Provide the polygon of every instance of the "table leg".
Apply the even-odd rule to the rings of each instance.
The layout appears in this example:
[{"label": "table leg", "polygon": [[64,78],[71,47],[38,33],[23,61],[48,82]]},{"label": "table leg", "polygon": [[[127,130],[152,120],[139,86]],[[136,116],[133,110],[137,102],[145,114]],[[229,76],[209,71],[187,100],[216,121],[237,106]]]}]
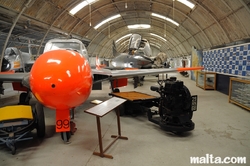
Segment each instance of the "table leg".
[{"label": "table leg", "polygon": [[117,109],[114,111],[116,111],[117,121],[118,131],[118,135],[111,135],[112,138],[117,138],[117,136],[119,140],[120,139],[128,140],[128,137],[121,136],[121,132],[120,117],[120,112],[117,106]]},{"label": "table leg", "polygon": [[99,146],[101,157],[105,157],[103,155],[103,150],[102,139],[101,130],[100,117],[96,116],[97,126],[98,134]]},{"label": "table leg", "polygon": [[120,119],[120,111],[118,106],[116,110],[117,119],[118,133],[119,136],[121,136],[121,132]]},{"label": "table leg", "polygon": [[100,121],[100,117],[96,116],[97,126],[98,133],[99,147],[100,152],[93,152],[93,155],[97,155],[101,157],[105,157],[108,158],[113,159],[113,156],[105,154],[104,154],[102,142],[101,126]]}]

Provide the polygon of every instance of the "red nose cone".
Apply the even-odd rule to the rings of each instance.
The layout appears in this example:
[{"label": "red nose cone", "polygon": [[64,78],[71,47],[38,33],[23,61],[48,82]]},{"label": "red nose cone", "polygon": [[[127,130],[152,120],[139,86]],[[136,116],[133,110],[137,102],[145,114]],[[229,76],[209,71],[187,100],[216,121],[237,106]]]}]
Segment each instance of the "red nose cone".
[{"label": "red nose cone", "polygon": [[87,60],[83,56],[76,52],[67,50],[53,50],[43,54],[37,59],[32,68],[30,76],[30,86],[33,93],[38,100],[46,106],[53,109],[68,109],[77,106],[81,104],[89,97],[92,87],[92,77],[91,68]]}]

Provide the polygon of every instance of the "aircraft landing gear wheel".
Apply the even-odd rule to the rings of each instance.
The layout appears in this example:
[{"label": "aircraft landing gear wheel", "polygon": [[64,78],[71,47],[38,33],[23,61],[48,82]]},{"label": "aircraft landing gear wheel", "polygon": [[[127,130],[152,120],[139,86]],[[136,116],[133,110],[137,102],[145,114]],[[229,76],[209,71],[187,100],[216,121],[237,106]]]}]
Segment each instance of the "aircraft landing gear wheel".
[{"label": "aircraft landing gear wheel", "polygon": [[19,103],[17,104],[22,105],[29,105],[30,98],[29,93],[23,92],[22,92],[19,97]]},{"label": "aircraft landing gear wheel", "polygon": [[75,108],[71,108],[73,109],[70,109],[70,118],[73,119],[74,119],[75,112]]},{"label": "aircraft landing gear wheel", "polygon": [[37,102],[35,106],[36,118],[37,125],[36,126],[37,131],[37,135],[39,138],[43,138],[45,135],[45,123],[44,114],[43,105],[41,103]]},{"label": "aircraft landing gear wheel", "polygon": [[71,133],[69,132],[61,132],[61,136],[62,140],[66,143],[69,143],[69,140],[71,136]]},{"label": "aircraft landing gear wheel", "polygon": [[144,81],[145,76],[142,76],[140,79],[140,81]]},{"label": "aircraft landing gear wheel", "polygon": [[117,88],[116,88],[112,91],[115,93],[117,93],[121,91]]}]

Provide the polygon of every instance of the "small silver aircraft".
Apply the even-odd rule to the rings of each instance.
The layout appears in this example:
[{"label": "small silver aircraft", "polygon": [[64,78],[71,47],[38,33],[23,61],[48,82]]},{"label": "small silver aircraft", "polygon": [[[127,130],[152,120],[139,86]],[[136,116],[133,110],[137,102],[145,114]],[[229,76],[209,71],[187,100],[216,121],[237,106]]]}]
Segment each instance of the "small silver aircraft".
[{"label": "small silver aircraft", "polygon": [[13,47],[9,47],[7,48],[6,48],[4,57],[3,57],[1,70],[2,72],[11,71],[13,70],[17,72],[21,72],[26,71],[24,72],[29,72],[31,68],[34,63],[34,60],[32,60],[32,56],[31,53],[23,52],[18,49],[19,48]]},{"label": "small silver aircraft", "polygon": [[127,53],[121,53],[117,52],[115,43],[113,41],[113,51],[114,59],[112,59],[111,64],[114,68],[136,68],[140,69],[151,68],[151,67],[154,62],[154,60],[150,58],[152,55],[152,50],[151,50],[149,42],[145,39],[142,39],[141,35],[137,34],[133,34],[130,38],[129,43],[129,52]]}]

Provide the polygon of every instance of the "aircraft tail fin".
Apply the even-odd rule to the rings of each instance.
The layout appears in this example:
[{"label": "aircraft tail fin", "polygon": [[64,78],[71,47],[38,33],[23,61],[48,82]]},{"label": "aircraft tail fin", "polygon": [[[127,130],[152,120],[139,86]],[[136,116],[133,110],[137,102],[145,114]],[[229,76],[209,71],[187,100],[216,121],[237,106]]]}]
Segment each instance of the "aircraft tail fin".
[{"label": "aircraft tail fin", "polygon": [[113,53],[114,58],[115,57],[119,55],[119,53],[116,48],[115,41],[113,41],[113,47],[112,45]]},{"label": "aircraft tail fin", "polygon": [[32,50],[30,40],[28,40],[28,52],[31,57],[32,55]]},{"label": "aircraft tail fin", "polygon": [[102,68],[106,67],[106,65],[103,65],[101,64],[99,59],[97,55],[96,57],[96,69],[100,70]]}]

